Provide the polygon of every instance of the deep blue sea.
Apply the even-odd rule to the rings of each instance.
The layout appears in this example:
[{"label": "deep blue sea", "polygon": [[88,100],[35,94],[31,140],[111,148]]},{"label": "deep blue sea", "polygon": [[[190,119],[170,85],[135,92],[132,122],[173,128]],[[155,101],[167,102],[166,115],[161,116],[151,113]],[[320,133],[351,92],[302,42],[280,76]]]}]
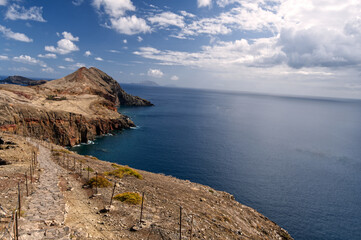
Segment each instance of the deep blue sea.
[{"label": "deep blue sea", "polygon": [[124,89],[129,93],[143,97],[154,103],[155,107],[136,107],[120,108],[119,111],[131,117],[138,127],[131,130],[126,130],[113,136],[97,138],[94,145],[84,145],[72,149],[82,154],[93,155],[102,159],[149,171],[166,174],[204,184],[233,194],[239,202],[254,208],[287,230],[296,239],[311,240],[361,239],[361,101],[273,96],[228,92],[156,87],[147,87],[124,85]]}]

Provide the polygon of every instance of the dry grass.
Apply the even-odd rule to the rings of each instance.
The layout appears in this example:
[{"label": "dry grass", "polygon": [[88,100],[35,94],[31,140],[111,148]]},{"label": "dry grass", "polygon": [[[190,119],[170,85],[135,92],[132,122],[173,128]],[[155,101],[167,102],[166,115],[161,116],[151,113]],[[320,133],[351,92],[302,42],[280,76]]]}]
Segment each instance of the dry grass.
[{"label": "dry grass", "polygon": [[112,185],[111,182],[104,177],[100,175],[96,176],[98,177],[93,177],[86,183],[89,185],[92,187],[98,186],[96,187],[103,188],[108,187]]},{"label": "dry grass", "polygon": [[[120,178],[121,178],[126,175],[133,176],[139,179],[143,179],[143,176],[135,170],[127,166],[121,166],[117,165],[115,170],[114,170],[107,172],[103,173],[106,175],[114,176]],[[112,164],[113,168],[115,164],[114,165]]]},{"label": "dry grass", "polygon": [[119,194],[118,194],[113,198],[116,200],[130,204],[136,205],[141,203],[142,198],[138,193],[132,192],[127,192]]}]

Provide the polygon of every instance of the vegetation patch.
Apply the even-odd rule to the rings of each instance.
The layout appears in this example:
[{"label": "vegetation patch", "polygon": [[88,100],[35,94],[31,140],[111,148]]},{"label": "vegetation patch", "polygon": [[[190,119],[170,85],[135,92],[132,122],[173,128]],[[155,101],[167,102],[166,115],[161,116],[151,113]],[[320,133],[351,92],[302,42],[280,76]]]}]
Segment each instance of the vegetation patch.
[{"label": "vegetation patch", "polygon": [[96,176],[98,177],[94,177],[90,178],[88,182],[86,183],[92,187],[96,187],[97,185],[97,187],[102,188],[108,187],[112,185],[111,182],[104,177],[100,175]]},{"label": "vegetation patch", "polygon": [[65,97],[66,96],[60,97],[56,95],[48,95],[46,98],[46,100],[56,101],[60,101],[68,99]]},{"label": "vegetation patch", "polygon": [[117,169],[114,170],[109,172],[105,172],[105,175],[109,175],[114,176],[120,178],[121,178],[125,175],[135,176],[135,177],[139,179],[143,179],[143,176],[140,174],[135,170],[127,166],[120,166],[118,165]]},{"label": "vegetation patch", "polygon": [[83,170],[91,172],[95,172],[94,171],[91,167],[85,167],[87,168],[83,168]]},{"label": "vegetation patch", "polygon": [[142,198],[138,193],[132,192],[127,192],[119,194],[118,194],[113,198],[116,200],[130,204],[132,204],[136,205],[141,203],[142,199]]},{"label": "vegetation patch", "polygon": [[66,149],[54,149],[51,151],[56,152],[69,154],[73,153],[72,152]]}]

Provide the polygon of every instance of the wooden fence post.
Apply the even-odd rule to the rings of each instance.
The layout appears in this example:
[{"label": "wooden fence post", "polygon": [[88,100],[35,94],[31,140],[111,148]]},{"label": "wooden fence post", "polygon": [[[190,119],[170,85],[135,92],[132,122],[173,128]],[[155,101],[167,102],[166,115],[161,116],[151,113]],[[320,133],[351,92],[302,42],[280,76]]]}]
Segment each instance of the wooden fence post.
[{"label": "wooden fence post", "polygon": [[25,178],[26,188],[27,196],[29,196],[28,189],[28,183],[27,178],[27,174],[25,171]]},{"label": "wooden fence post", "polygon": [[179,226],[180,224],[179,229],[179,239],[181,240],[182,238],[182,206],[180,206],[180,213]]},{"label": "wooden fence post", "polygon": [[116,186],[116,182],[114,182],[114,184],[111,197],[110,204],[110,208],[112,205],[112,203],[115,190]]},{"label": "wooden fence post", "polygon": [[144,191],[142,194],[141,210],[140,217],[140,224],[142,221],[143,210],[144,196]]},{"label": "wooden fence post", "polygon": [[98,174],[96,171],[96,194],[98,194]]},{"label": "wooden fence post", "polygon": [[[19,213],[22,213],[21,212],[21,199],[20,186],[20,182],[18,182],[18,205]],[[20,218],[20,214],[19,214],[19,218]]]},{"label": "wooden fence post", "polygon": [[190,236],[190,240],[192,240],[192,236],[193,226],[193,213],[191,216],[191,223]]}]

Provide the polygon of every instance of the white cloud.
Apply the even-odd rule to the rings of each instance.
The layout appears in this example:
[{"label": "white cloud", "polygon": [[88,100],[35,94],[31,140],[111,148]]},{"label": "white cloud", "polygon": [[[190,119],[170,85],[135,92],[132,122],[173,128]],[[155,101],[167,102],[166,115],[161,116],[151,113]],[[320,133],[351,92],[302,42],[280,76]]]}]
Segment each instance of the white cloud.
[{"label": "white cloud", "polygon": [[127,39],[124,39],[123,42],[125,44],[127,44]]},{"label": "white cloud", "polygon": [[171,25],[176,26],[181,28],[184,27],[184,17],[174,13],[170,12],[163,12],[161,13],[148,18],[148,22],[149,20],[152,24],[156,24],[162,27],[166,27]]},{"label": "white cloud", "polygon": [[72,4],[76,6],[80,6],[84,1],[85,0],[73,0],[72,3]]},{"label": "white cloud", "polygon": [[54,73],[54,69],[50,67],[45,68],[41,69],[42,72],[50,73]]},{"label": "white cloud", "polygon": [[7,4],[7,0],[0,0],[0,6],[6,6]]},{"label": "white cloud", "polygon": [[4,55],[0,55],[0,60],[9,60],[9,57]]},{"label": "white cloud", "polygon": [[66,39],[70,41],[79,41],[79,37],[75,37],[69,32],[65,32],[65,30],[62,34],[65,40]]},{"label": "white cloud", "polygon": [[95,59],[95,60],[99,61],[103,61],[105,60],[100,57],[97,57],[93,59]]},{"label": "white cloud", "polygon": [[0,26],[0,33],[2,33],[6,38],[13,39],[18,41],[27,42],[33,42],[33,40],[22,33],[18,33],[11,31],[12,30],[1,25]]},{"label": "white cloud", "polygon": [[64,66],[58,66],[58,68],[62,69],[66,69],[66,67]]},{"label": "white cloud", "polygon": [[75,63],[77,64],[70,65],[68,68],[71,70],[77,69],[82,67],[86,67],[86,64],[82,63]]},{"label": "white cloud", "polygon": [[28,9],[25,8],[16,4],[12,4],[8,9],[5,15],[5,19],[16,20],[30,20],[42,22],[46,22],[42,16],[42,7],[37,7],[35,6]]},{"label": "white cloud", "polygon": [[84,57],[85,55],[87,57],[92,55],[93,54],[89,51],[87,51],[84,53]]},{"label": "white cloud", "polygon": [[149,76],[159,78],[163,77],[164,74],[163,73],[160,69],[149,69],[147,73],[148,75]]},{"label": "white cloud", "polygon": [[132,2],[129,0],[93,0],[93,6],[97,9],[99,13],[106,15],[108,18],[108,23],[104,24],[108,27],[122,34],[132,35],[140,33],[146,33],[151,31],[151,28],[147,24],[145,20],[134,15],[130,16],[126,16],[126,11],[135,11],[136,9]]},{"label": "white cloud", "polygon": [[74,37],[71,33],[65,32],[62,33],[62,34],[64,38],[58,41],[57,43],[57,47],[51,46],[45,46],[45,50],[47,51],[56,53],[64,55],[75,51],[78,51],[79,49],[74,42],[75,41],[79,41],[79,39],[78,37]]},{"label": "white cloud", "polygon": [[179,79],[179,77],[175,75],[173,75],[170,79],[174,81],[180,80]]},{"label": "white cloud", "polygon": [[204,7],[211,6],[212,1],[210,0],[197,0],[198,6],[199,7]]},{"label": "white cloud", "polygon": [[116,18],[110,18],[111,28],[115,30],[119,33],[128,35],[132,35],[140,33],[146,33],[151,31],[151,28],[149,27],[144,19],[136,17],[137,16],[133,15],[131,16]]},{"label": "white cloud", "polygon": [[64,60],[68,62],[73,62],[75,61],[71,58],[65,58]]},{"label": "white cloud", "polygon": [[183,10],[179,12],[185,17],[193,18],[197,16],[193,14],[185,11]]},{"label": "white cloud", "polygon": [[143,40],[143,38],[139,36],[138,35],[137,40],[138,42],[142,42]]},{"label": "white cloud", "polygon": [[57,58],[57,55],[55,54],[50,53],[46,54],[38,54],[38,57],[42,58],[55,59]]},{"label": "white cloud", "polygon": [[107,51],[110,51],[108,52],[115,53],[121,53],[121,52],[117,50],[112,49]]},{"label": "white cloud", "polygon": [[31,72],[33,71],[29,69],[24,67],[12,67],[14,68],[9,68],[9,70],[19,72]]},{"label": "white cloud", "polygon": [[30,57],[32,56],[25,55],[21,55],[18,57],[13,57],[13,61],[27,64],[35,65],[37,64],[43,67],[47,67],[45,63],[35,58]]}]

